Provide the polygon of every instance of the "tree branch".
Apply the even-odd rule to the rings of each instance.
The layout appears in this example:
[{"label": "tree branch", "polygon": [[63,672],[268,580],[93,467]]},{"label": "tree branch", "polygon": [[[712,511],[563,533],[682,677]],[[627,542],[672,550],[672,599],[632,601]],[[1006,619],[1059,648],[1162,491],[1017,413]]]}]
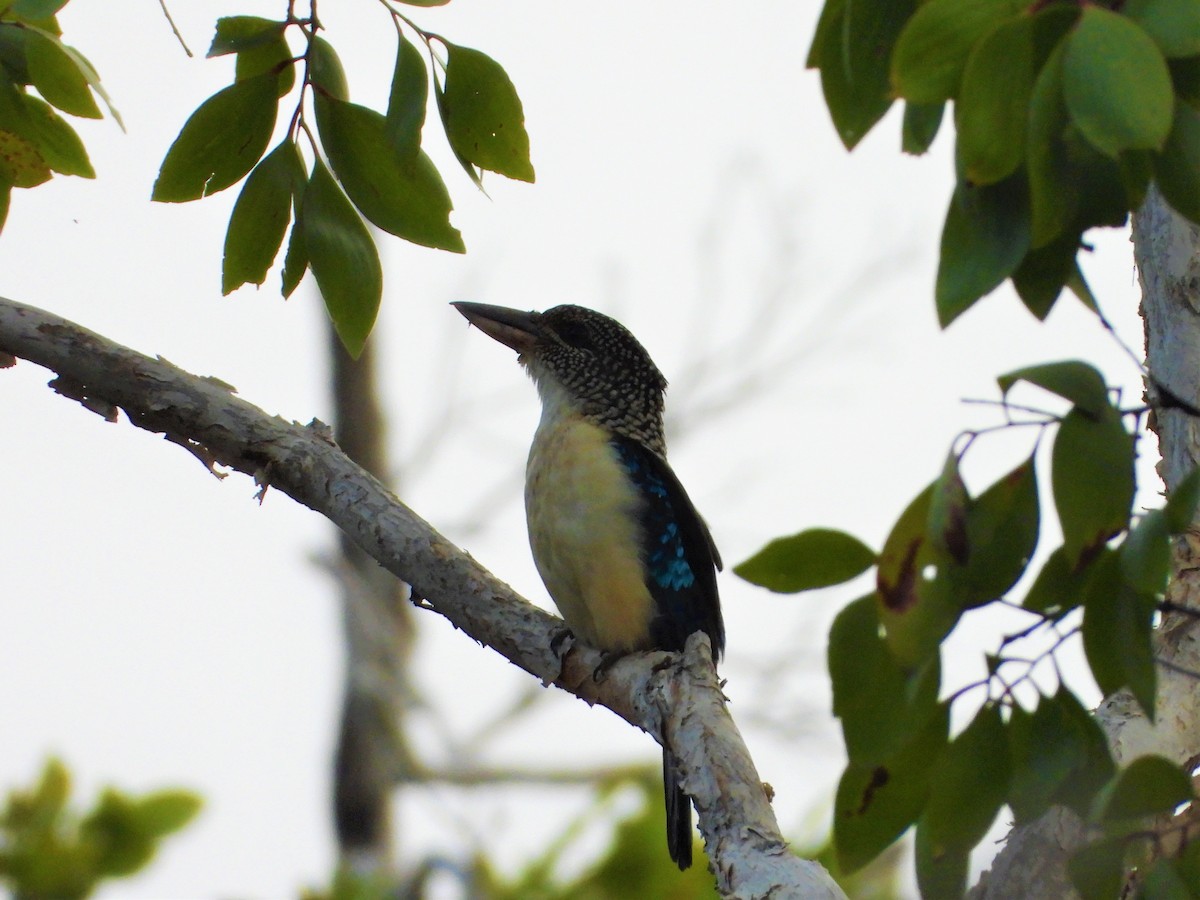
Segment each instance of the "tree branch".
[{"label": "tree branch", "polygon": [[264,489],[275,488],[329,519],[365,552],[412,587],[413,602],[445,617],[455,626],[547,684],[555,684],[591,704],[600,704],[661,740],[665,734],[678,761],[686,789],[693,795],[719,890],[724,896],[832,898],[845,896],[821,866],[790,854],[750,756],[731,718],[715,672],[706,637],[694,634],[681,658],[665,653],[637,654],[615,663],[600,682],[592,676],[602,658],[595,649],[572,645],[560,659],[551,649],[552,638],[563,629],[561,621],[534,607],[449,542],[350,459],[332,441],[328,427],[314,420],[307,427],[265,414],[217,379],[194,376],[160,358],[154,360],[47,312],[0,298],[0,351],[51,369],[72,386],[70,394],[90,410],[122,409],[132,423],[187,448],[207,465],[219,464],[252,476]]}]

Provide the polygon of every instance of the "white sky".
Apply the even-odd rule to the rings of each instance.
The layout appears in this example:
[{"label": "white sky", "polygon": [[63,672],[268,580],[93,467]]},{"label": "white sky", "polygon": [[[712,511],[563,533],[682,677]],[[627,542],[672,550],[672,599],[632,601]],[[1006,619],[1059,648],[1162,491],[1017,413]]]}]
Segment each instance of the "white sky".
[{"label": "white sky", "polygon": [[[1077,357],[1097,361],[1136,398],[1136,371],[1071,298],[1042,327],[1003,289],[942,334],[931,304],[937,245],[951,178],[947,140],[926,160],[901,157],[895,113],[851,156],[838,143],[820,97],[817,75],[802,69],[818,2],[496,3],[456,0],[445,9],[411,11],[422,26],[489,53],[507,68],[524,102],[538,182],[534,187],[488,178],[489,201],[447,159],[439,126],[431,122],[425,137],[449,183],[469,252],[464,258],[382,239],[387,277],[379,329],[397,463],[406,461],[447,407],[461,411],[432,456],[401,471],[401,498],[535,602],[548,602],[528,556],[517,480],[537,415],[536,396],[506,349],[469,330],[447,303],[458,298],[535,309],[572,301],[616,314],[642,339],[673,385],[667,401],[686,426],[671,458],[732,565],[774,536],[818,525],[844,527],[878,547],[904,504],[937,472],[949,442],[961,428],[995,421],[960,397],[995,397],[994,376],[1032,362]],[[284,897],[327,878],[334,860],[327,796],[341,673],[339,610],[318,558],[333,545],[327,523],[276,492],[259,508],[248,478],[212,479],[187,453],[125,423],[112,426],[44,388],[48,373],[26,363],[0,374],[0,572],[0,708],[5,720],[0,786],[29,783],[48,751],[63,756],[87,798],[108,781],[136,791],[177,783],[205,794],[204,815],[141,876],[106,897]],[[191,108],[232,78],[232,59],[202,60],[217,14],[283,15],[284,2],[175,3],[172,10],[197,59],[186,59],[152,0],[122,6],[77,0],[61,15],[67,38],[93,59],[129,130],[107,122],[78,124],[100,178],[64,179],[16,195],[0,243],[0,294],[52,310],[127,345],[236,385],[243,398],[290,419],[330,418],[320,303],[309,281],[285,305],[274,272],[264,289],[221,298],[218,263],[233,190],[193,205],[148,202],[158,163]],[[729,632],[728,691],[764,778],[773,784],[784,831],[811,835],[830,804],[842,758],[823,673],[824,636],[834,612],[866,587],[790,599],[751,589],[728,573],[721,580]],[[515,870],[578,808],[583,797],[553,790],[459,793],[437,789],[403,802],[403,857],[481,846]],[[422,617],[418,670],[450,732],[460,735],[526,686],[526,678],[433,615]],[[558,696],[508,731],[490,759],[569,762],[653,759],[657,748],[606,713]],[[352,98],[382,108],[394,54],[394,35],[377,3],[325,3],[320,13],[348,68]],[[1141,347],[1135,278],[1126,234],[1100,234],[1088,271],[1100,300],[1129,344]],[[1027,437],[993,439],[966,471],[976,490],[1017,462]],[[727,386],[774,357],[789,358],[723,414],[710,411]],[[771,296],[779,300],[767,331],[729,351]],[[974,673],[970,648],[948,658],[948,685]],[[482,498],[502,497],[482,532],[465,521]],[[769,714],[805,731],[781,738],[755,722]],[[760,673],[765,661],[792,658],[797,664],[774,682]],[[435,727],[423,726],[417,744],[431,752],[440,746]]]}]

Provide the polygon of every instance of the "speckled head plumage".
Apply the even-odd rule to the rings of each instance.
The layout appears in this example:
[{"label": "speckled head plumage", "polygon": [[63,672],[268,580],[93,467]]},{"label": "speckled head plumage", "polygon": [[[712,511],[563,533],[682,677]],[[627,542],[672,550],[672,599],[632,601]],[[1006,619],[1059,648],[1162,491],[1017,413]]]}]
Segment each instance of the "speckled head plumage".
[{"label": "speckled head plumage", "polygon": [[491,305],[460,302],[453,304],[472,324],[519,353],[519,361],[525,366],[538,387],[544,402],[569,402],[583,416],[615,434],[630,437],[662,456],[665,452],[663,414],[666,380],[638,340],[616,320],[590,309],[574,305],[559,305],[541,313],[520,311]]}]

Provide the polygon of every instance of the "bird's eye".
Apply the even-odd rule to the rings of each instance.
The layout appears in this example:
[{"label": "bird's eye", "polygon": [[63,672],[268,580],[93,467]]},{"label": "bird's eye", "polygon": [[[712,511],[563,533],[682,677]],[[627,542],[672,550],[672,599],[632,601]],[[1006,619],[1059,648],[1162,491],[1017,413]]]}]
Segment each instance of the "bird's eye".
[{"label": "bird's eye", "polygon": [[583,349],[588,342],[589,335],[587,327],[582,322],[568,321],[561,324],[555,329],[559,337],[567,344],[577,349]]}]

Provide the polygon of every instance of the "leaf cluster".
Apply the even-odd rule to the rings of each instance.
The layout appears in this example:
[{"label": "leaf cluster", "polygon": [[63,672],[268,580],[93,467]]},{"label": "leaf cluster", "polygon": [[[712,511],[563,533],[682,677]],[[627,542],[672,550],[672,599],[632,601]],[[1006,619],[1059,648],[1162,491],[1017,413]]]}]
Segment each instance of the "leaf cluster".
[{"label": "leaf cluster", "polygon": [[[1022,381],[1068,402],[1067,412],[1033,419],[1040,438],[1052,432],[1050,495],[1064,538],[1036,573],[1028,572],[1039,540],[1043,503],[1035,468],[1038,440],[1027,459],[974,497],[962,477],[961,465],[977,434],[949,453],[940,473],[902,512],[879,552],[843,533],[818,528],[776,540],[734,570],[745,579],[783,593],[846,582],[875,567],[875,589],[840,612],[831,629],[828,652],[835,715],[841,720],[848,761],[835,798],[835,845],[841,866],[851,872],[873,859],[915,825],[917,879],[925,897],[959,897],[965,889],[969,854],[1006,804],[1019,824],[1031,821],[1055,804],[1067,806],[1099,828],[1117,872],[1138,853],[1146,817],[1169,812],[1192,797],[1189,778],[1177,765],[1161,759],[1142,760],[1117,774],[1101,729],[1062,681],[1053,695],[1038,689],[1035,703],[1019,702],[1014,690],[1078,631],[1093,677],[1106,694],[1127,688],[1151,720],[1155,712],[1156,671],[1151,642],[1151,627],[1170,572],[1170,540],[1190,527],[1200,489],[1200,468],[1179,487],[1164,508],[1133,515],[1135,442],[1100,372],[1077,360],[1024,368],[997,379],[1003,398]],[[1035,622],[1027,631],[1006,637],[988,661],[989,676],[980,683],[942,692],[940,647],[967,611],[993,602],[1015,605],[1008,595],[1025,575],[1029,587],[1019,608]],[[1012,655],[1011,646],[1038,629],[1058,636],[1049,652],[1034,660]],[[973,692],[985,692],[967,728],[950,739],[950,708]],[[1065,616],[1082,608],[1082,624],[1063,631]],[[1087,887],[1083,875],[1076,879],[1086,897],[1117,896]]]},{"label": "leaf cluster", "polygon": [[936,294],[938,317],[944,327],[1008,278],[1031,313],[1044,320],[1065,286],[1094,306],[1076,259],[1089,227],[1122,225],[1141,203],[1152,180],[1177,212],[1200,223],[1200,6],[1192,0],[1135,0],[1086,3],[1058,0],[826,0],[807,64],[819,69],[827,105],[843,143],[852,148],[899,98],[905,102],[902,145],[907,152],[923,153],[933,141],[951,101],[956,132],[956,185],[943,226]]},{"label": "leaf cluster", "polygon": [[68,0],[0,0],[0,230],[5,223],[13,188],[33,188],[48,181],[54,173],[91,178],[96,177],[84,145],[77,132],[60,113],[97,120],[103,116],[95,98],[103,100],[113,118],[120,124],[120,117],[101,86],[96,70],[81,52],[63,41],[57,14]]},{"label": "leaf cluster", "polygon": [[163,838],[189,824],[202,805],[198,796],[182,790],[164,790],[136,797],[112,788],[105,789],[90,811],[79,817],[67,807],[71,787],[69,772],[59,760],[49,759],[36,785],[29,790],[12,792],[0,816],[0,879],[17,897],[66,899],[87,897],[103,879],[128,876],[140,870],[153,858]]},{"label": "leaf cluster", "polygon": [[[340,55],[323,35],[316,14],[273,20],[250,15],[221,18],[207,56],[235,56],[235,81],[203,102],[188,118],[163,160],[151,197],[162,202],[194,201],[244,181],[228,223],[222,269],[222,290],[225,295],[248,283],[261,286],[280,252],[291,223],[282,270],[281,294],[289,297],[307,271],[312,271],[341,342],[354,357],[361,351],[377,316],[383,285],[379,252],[367,223],[418,245],[464,253],[463,237],[450,221],[452,202],[444,181],[422,145],[431,81],[440,118],[454,156],[478,186],[484,169],[523,181],[534,181],[522,105],[506,72],[488,55],[424,31],[386,2],[398,38],[387,109],[383,113],[352,101]],[[282,140],[271,149],[280,105],[299,85],[299,94]]]}]

